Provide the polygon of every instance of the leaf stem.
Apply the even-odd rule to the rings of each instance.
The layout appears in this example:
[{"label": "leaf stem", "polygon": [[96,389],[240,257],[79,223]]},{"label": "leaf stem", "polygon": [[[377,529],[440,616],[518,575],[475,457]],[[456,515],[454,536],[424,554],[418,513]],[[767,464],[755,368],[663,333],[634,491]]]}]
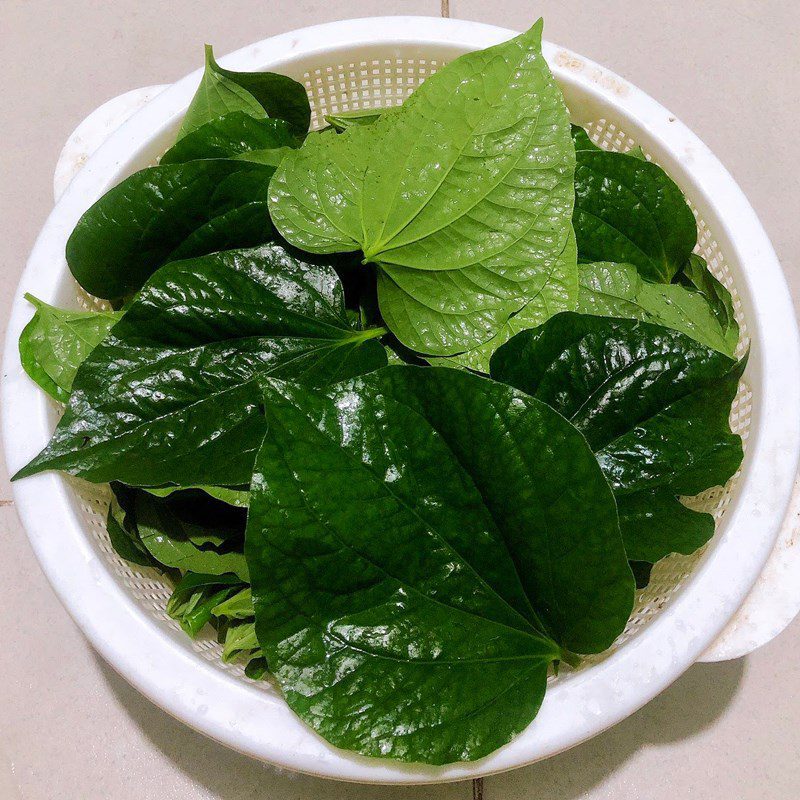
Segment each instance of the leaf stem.
[{"label": "leaf stem", "polygon": [[576,654],[570,651],[565,648],[561,648],[561,660],[573,668],[577,668],[581,662],[581,658]]}]

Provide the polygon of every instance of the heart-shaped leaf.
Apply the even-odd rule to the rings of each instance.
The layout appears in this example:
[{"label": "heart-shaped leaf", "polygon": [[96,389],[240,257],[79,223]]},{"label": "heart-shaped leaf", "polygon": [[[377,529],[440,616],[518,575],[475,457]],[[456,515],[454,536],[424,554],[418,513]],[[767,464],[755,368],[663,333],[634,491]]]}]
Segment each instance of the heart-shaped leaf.
[{"label": "heart-shaped leaf", "polygon": [[573,133],[576,152],[574,225],[580,262],[606,261],[634,264],[644,278],[654,281],[669,283],[687,261],[697,241],[697,232],[695,219],[680,190],[671,178],[656,164],[631,155],[606,151],[593,144],[584,130],[574,126]]},{"label": "heart-shaped leaf", "polygon": [[68,400],[75,374],[79,366],[121,317],[121,312],[105,311],[88,312],[66,310],[53,307],[26,293],[26,298],[36,309],[34,316],[24,329],[19,339],[19,350],[21,363],[26,372],[40,387],[57,400],[64,403]]},{"label": "heart-shaped leaf", "polygon": [[[743,455],[741,438],[731,432],[728,417],[744,365],[703,346],[679,332],[644,322],[567,313],[557,315],[538,328],[520,333],[495,352],[491,364],[491,375],[550,405],[584,433],[619,501],[623,534],[632,560],[649,560],[658,553],[686,552],[688,541],[703,544],[710,532],[708,520],[695,519],[685,531],[680,527],[694,512],[678,506],[677,495],[694,495],[710,487],[724,484],[740,465]],[[649,503],[660,512],[649,517],[641,509]],[[664,518],[664,509],[671,502],[670,519]]]},{"label": "heart-shaped leaf", "polygon": [[531,303],[552,313],[575,306],[576,265],[564,258],[572,233],[574,152],[564,100],[541,52],[541,20],[527,33],[495,47],[461,56],[425,81],[401,106],[368,125],[354,125],[339,135],[331,131],[309,136],[301,149],[284,157],[269,188],[273,223],[288,241],[308,251],[324,253],[362,250],[366,260],[378,265],[378,299],[386,324],[403,344],[419,352],[445,356],[469,349],[495,336],[510,316]]},{"label": "heart-shaped leaf", "polygon": [[258,409],[264,401],[254,379],[271,374],[318,386],[375,369],[387,363],[384,349],[374,338],[384,330],[355,331],[347,323],[341,286],[333,268],[304,263],[276,244],[250,250],[230,251],[165,265],[150,279],[109,334],[77,371],[69,405],[48,446],[16,477],[57,468],[96,482],[115,480],[134,485],[233,485],[249,483],[254,455],[264,434],[264,420]]},{"label": "heart-shaped leaf", "polygon": [[83,214],[67,242],[66,257],[73,276],[86,291],[98,297],[116,299],[137,291],[156,269],[169,260],[201,255],[228,247],[246,247],[260,244],[274,238],[266,204],[269,180],[275,168],[264,165],[225,159],[210,159],[178,164],[159,165],[135,173],[105,194]]},{"label": "heart-shaped leaf", "polygon": [[544,693],[548,662],[570,656],[563,649],[589,653],[605,649],[623,629],[633,604],[633,583],[619,533],[613,496],[586,442],[572,426],[545,405],[506,386],[459,370],[396,366],[315,393],[273,380],[264,388],[269,432],[255,461],[246,543],[259,641],[291,707],[331,743],[366,754],[433,763],[479,758],[508,741],[534,718]]},{"label": "heart-shaped leaf", "polygon": [[198,88],[184,117],[178,138],[182,138],[214,119],[231,112],[241,112],[255,118],[271,117],[284,120],[290,125],[295,135],[302,136],[308,132],[310,117],[310,106],[305,88],[298,82],[286,76],[270,72],[236,72],[222,68],[215,60],[212,47],[205,45],[205,70]]}]

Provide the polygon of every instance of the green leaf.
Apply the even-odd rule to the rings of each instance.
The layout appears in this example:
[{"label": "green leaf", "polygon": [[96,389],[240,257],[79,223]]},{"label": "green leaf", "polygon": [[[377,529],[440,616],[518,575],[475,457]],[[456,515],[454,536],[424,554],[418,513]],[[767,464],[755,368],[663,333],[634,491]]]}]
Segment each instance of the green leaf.
[{"label": "green leaf", "polygon": [[683,270],[676,276],[675,281],[680,284],[696,291],[705,298],[716,318],[725,337],[726,345],[731,354],[735,351],[739,337],[739,327],[736,321],[732,297],[723,284],[715,278],[709,270],[705,259],[693,253],[684,266]]},{"label": "green leaf", "polygon": [[96,482],[118,480],[135,486],[249,484],[255,453],[264,434],[264,420],[258,409],[264,401],[255,379],[270,375],[320,386],[386,365],[385,351],[376,339],[384,330],[355,331],[347,324],[342,287],[333,268],[304,263],[276,244],[254,249],[219,253],[197,259],[169,263],[156,273],[127,308],[126,313],[78,370],[69,404],[47,448],[15,476],[21,477],[49,469],[60,469]]},{"label": "green leaf", "polygon": [[232,619],[250,619],[254,617],[255,612],[253,604],[251,589],[248,587],[227,599],[215,607],[212,612],[215,617],[226,617]]},{"label": "green leaf", "polygon": [[183,520],[174,512],[166,501],[155,498],[144,492],[137,492],[135,506],[136,523],[141,542],[156,561],[165,566],[188,572],[210,575],[234,574],[247,584],[249,576],[243,552],[233,550],[223,553],[213,549],[202,549],[191,540],[199,533],[204,531],[203,527]]},{"label": "green leaf", "polygon": [[702,344],[730,356],[734,355],[738,341],[738,327],[733,319],[733,326],[725,322],[724,327],[719,316],[705,295],[676,284],[651,283],[643,280],[634,265],[605,262],[579,264],[579,282],[577,311],[586,314],[635,319],[662,325],[684,333]]},{"label": "green leaf", "polygon": [[[644,322],[567,313],[558,315],[540,327],[517,335],[493,355],[490,374],[548,404],[574,424],[587,439],[613,489],[620,507],[621,528],[630,559],[653,561],[671,552],[688,552],[706,542],[712,531],[708,518],[681,506],[676,496],[694,494],[727,481],[739,467],[743,455],[741,438],[731,432],[728,417],[744,365],[701,345],[678,332]],[[644,513],[648,505],[654,514]]]},{"label": "green leaf", "polygon": [[137,565],[150,567],[158,565],[141,542],[134,524],[128,519],[128,515],[115,497],[110,504],[107,516],[107,530],[112,547],[119,556],[129,562]]},{"label": "green leaf", "polygon": [[387,108],[371,108],[337,113],[324,116],[324,120],[338,132],[342,132],[353,126],[360,125],[369,125],[375,122],[385,113],[391,110]]},{"label": "green leaf", "polygon": [[224,248],[254,246],[273,238],[266,202],[272,167],[235,160],[209,159],[181,164],[167,164],[140,170],[110,190],[83,214],[67,242],[66,257],[72,274],[86,291],[96,296],[111,299],[123,297],[139,289],[155,270],[167,261],[201,255]]},{"label": "green leaf", "polygon": [[222,661],[230,662],[243,655],[256,654],[260,657],[261,651],[255,634],[255,622],[244,622],[227,627],[223,646]]},{"label": "green leaf", "polygon": [[619,533],[612,494],[582,436],[550,408],[508,387],[460,370],[396,366],[316,392],[276,381],[266,382],[265,402],[269,431],[256,460],[246,540],[259,641],[290,706],[332,744],[368,755],[434,763],[480,758],[508,741],[534,718],[544,693],[548,663],[568,656],[564,649],[593,653],[606,648],[623,629],[632,606],[633,584]]},{"label": "green leaf", "polygon": [[592,143],[584,130],[573,126],[573,134],[576,151],[574,228],[577,239],[578,259],[585,262],[604,261],[634,264],[644,278],[654,281],[669,283],[689,257],[697,241],[696,221],[679,188],[657,164],[626,154],[604,151]]},{"label": "green leaf", "polygon": [[178,582],[166,607],[167,613],[179,622],[183,630],[193,639],[212,618],[212,610],[227,598],[240,590],[242,585],[241,581],[236,575],[213,575],[197,574],[189,572]]},{"label": "green leaf", "polygon": [[631,561],[630,564],[631,569],[634,576],[636,587],[638,589],[643,589],[647,587],[650,581],[653,564],[649,562]]},{"label": "green leaf", "polygon": [[112,325],[121,318],[121,312],[104,311],[92,312],[65,310],[51,306],[26,293],[26,298],[36,309],[33,317],[23,330],[19,342],[20,361],[27,374],[45,391],[60,402],[67,402],[78,366],[107,334]]},{"label": "green leaf", "polygon": [[205,45],[205,69],[199,86],[185,114],[178,136],[179,141],[211,120],[232,112],[240,112],[255,118],[266,118],[268,113],[255,96],[237,80],[224,74],[216,63],[213,54],[213,48],[209,45]]},{"label": "green leaf", "polygon": [[[211,46],[206,45],[206,70],[197,93],[188,110],[181,131],[182,136],[213,118],[234,110],[245,111],[255,117],[265,116],[258,110],[263,110],[267,116],[287,121],[297,137],[303,137],[308,131],[311,113],[307,92],[303,85],[286,76],[270,72],[238,72],[225,69],[216,64]],[[255,100],[260,108],[252,106],[250,99],[241,100],[238,93],[242,90]],[[239,102],[246,103],[248,107],[236,106]]]},{"label": "green leaf", "polygon": [[[273,150],[286,147],[295,147],[295,138],[288,123],[278,119],[256,119],[242,111],[235,111],[212,119],[183,137],[161,157],[160,164],[181,163],[201,159],[237,158],[249,161],[253,152]],[[263,163],[263,155],[257,155],[259,163]]]},{"label": "green leaf", "polygon": [[[558,307],[554,308],[540,297],[536,297],[508,319],[499,329],[494,337],[463,353],[447,357],[448,365],[467,368],[482,373],[488,373],[490,368],[490,359],[495,350],[521,331],[538,326],[560,310]],[[576,261],[576,252],[575,236],[571,235],[560,260],[560,265],[556,270],[562,269],[565,275],[571,273],[571,267]],[[577,286],[577,296],[580,301],[581,287]],[[569,293],[574,296],[575,291],[571,286]]]},{"label": "green leaf", "polygon": [[187,486],[141,487],[147,492],[157,497],[165,498],[177,493],[183,492],[200,491],[217,500],[239,508],[246,508],[249,503],[249,488],[242,489],[233,487],[200,485]]},{"label": "green leaf", "polygon": [[670,553],[691,554],[710,540],[714,534],[715,528],[714,518],[711,514],[697,512],[684,506],[668,489],[645,490],[618,497],[618,511],[621,531],[629,559],[654,563]]},{"label": "green leaf", "polygon": [[527,33],[495,47],[461,56],[426,80],[400,107],[369,125],[354,125],[340,135],[331,131],[309,135],[302,148],[284,157],[270,185],[270,210],[274,224],[288,241],[308,251],[321,253],[363,251],[366,261],[377,263],[379,308],[390,330],[410,349],[432,355],[449,355],[469,349],[493,337],[522,306],[549,314],[575,305],[576,265],[563,259],[572,233],[574,151],[564,99],[541,53],[541,20]]}]

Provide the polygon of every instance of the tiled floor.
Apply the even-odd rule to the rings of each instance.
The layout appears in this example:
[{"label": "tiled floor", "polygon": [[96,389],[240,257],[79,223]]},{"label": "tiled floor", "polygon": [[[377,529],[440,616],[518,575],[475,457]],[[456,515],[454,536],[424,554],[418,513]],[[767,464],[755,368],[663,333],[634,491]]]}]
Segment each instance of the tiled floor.
[{"label": "tiled floor", "polygon": [[[474,788],[468,784],[400,789],[351,786],[277,772],[235,754],[191,732],[142,698],[95,656],[52,594],[29,548],[12,505],[0,505],[0,604],[4,641],[0,653],[0,800],[148,800],[251,799],[345,800],[434,798],[468,800]],[[609,66],[653,94],[699,134],[733,172],[763,219],[786,269],[797,303],[800,299],[800,236],[795,137],[800,121],[800,85],[795,71],[800,15],[793,0],[710,0],[638,4],[576,0],[449,0],[451,15],[521,28],[541,13],[546,19],[546,36]],[[220,54],[274,33],[337,18],[394,13],[439,15],[441,0],[327,0],[249,0],[233,3],[205,0],[116,4],[79,0],[3,0],[0,44],[3,56],[3,146],[0,150],[3,318],[25,257],[52,204],[51,173],[62,142],[77,122],[101,102],[132,87],[172,81],[198,66],[201,43],[211,40]],[[536,798],[656,800],[748,800],[790,800],[800,795],[800,626],[798,622],[769,646],[741,661],[695,667],[644,710],[595,740],[544,763],[484,781],[485,800]],[[3,477],[0,499],[11,497]]]}]

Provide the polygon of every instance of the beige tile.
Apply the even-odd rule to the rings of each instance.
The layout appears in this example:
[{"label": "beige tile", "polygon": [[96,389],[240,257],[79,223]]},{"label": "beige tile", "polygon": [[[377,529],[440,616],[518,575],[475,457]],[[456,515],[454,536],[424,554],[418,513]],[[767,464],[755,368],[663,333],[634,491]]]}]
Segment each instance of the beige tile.
[{"label": "beige tile", "polygon": [[[390,790],[350,786],[280,773],[232,753],[186,729],[146,701],[97,659],[54,597],[31,552],[12,507],[0,507],[0,604],[5,645],[0,649],[0,799],[5,800],[193,800],[201,798],[331,800],[470,798],[470,785]],[[800,124],[800,88],[796,77],[798,12],[792,0],[759,3],[736,0],[655,3],[500,0],[451,0],[451,14],[522,29],[537,14],[545,15],[547,37],[608,65],[654,95],[699,133],[735,174],[763,219],[800,300],[798,164],[794,135]],[[199,45],[210,40],[221,54],[273,33],[332,19],[386,13],[438,14],[439,0],[370,1],[263,0],[231,3],[203,0],[118,4],[71,0],[4,0],[0,36],[4,65],[0,198],[2,318],[33,239],[51,207],[51,173],[62,142],[81,118],[104,100],[133,87],[174,80],[199,65]],[[800,796],[800,624],[795,624],[775,642],[743,661],[695,667],[647,708],[593,741],[540,765],[486,780],[486,800],[518,800],[543,797],[642,800],[750,800],[788,800]],[[8,483],[2,474],[0,499],[8,497]]]}]

